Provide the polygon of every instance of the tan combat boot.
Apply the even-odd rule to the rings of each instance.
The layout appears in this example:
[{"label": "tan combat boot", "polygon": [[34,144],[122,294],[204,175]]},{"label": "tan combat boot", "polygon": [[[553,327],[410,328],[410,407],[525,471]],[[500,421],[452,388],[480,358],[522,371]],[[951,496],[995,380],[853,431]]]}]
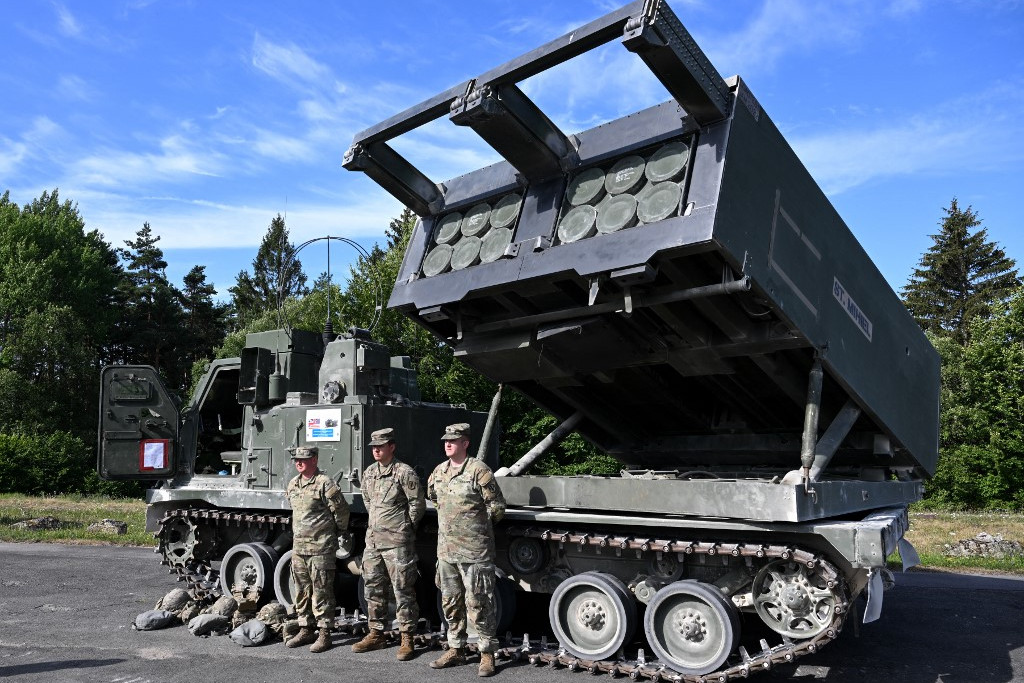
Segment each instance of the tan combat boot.
[{"label": "tan combat boot", "polygon": [[439,669],[458,665],[465,664],[466,660],[463,648],[450,648],[440,657],[429,664],[430,668]]},{"label": "tan combat boot", "polygon": [[300,629],[298,633],[291,638],[285,643],[288,648],[293,648],[312,643],[317,639],[315,632],[311,628],[303,626]]},{"label": "tan combat boot", "polygon": [[352,645],[352,651],[358,653],[371,651],[381,649],[386,646],[387,640],[384,636],[382,630],[371,629],[363,639]]},{"label": "tan combat boot", "polygon": [[404,630],[401,634],[401,644],[396,654],[396,658],[400,661],[406,661],[412,659],[414,655],[414,651],[415,647],[414,642],[414,634],[410,631],[406,632]]},{"label": "tan combat boot", "polygon": [[496,671],[494,653],[480,653],[480,661],[478,669],[478,677],[489,677],[495,675]]},{"label": "tan combat boot", "polygon": [[331,629],[327,628],[321,628],[319,631],[319,636],[314,644],[310,647],[310,651],[314,653],[320,653],[328,650],[332,648],[333,644],[331,640]]}]

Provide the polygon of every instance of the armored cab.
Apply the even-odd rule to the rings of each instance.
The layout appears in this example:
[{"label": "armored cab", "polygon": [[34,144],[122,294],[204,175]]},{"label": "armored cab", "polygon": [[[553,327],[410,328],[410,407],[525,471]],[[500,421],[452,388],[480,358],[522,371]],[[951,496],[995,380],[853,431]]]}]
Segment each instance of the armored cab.
[{"label": "armored cab", "polygon": [[[158,534],[161,561],[190,584],[196,598],[231,592],[291,603],[290,562],[291,533],[290,508],[285,489],[295,472],[290,459],[295,446],[318,446],[320,469],[336,480],[353,509],[352,536],[345,545],[348,555],[358,558],[367,521],[360,490],[360,475],[374,460],[368,444],[370,432],[383,427],[394,427],[399,457],[424,478],[444,457],[439,440],[447,424],[469,422],[477,435],[484,435],[487,415],[461,406],[422,402],[415,372],[408,357],[393,356],[364,330],[353,328],[339,337],[295,329],[285,329],[249,334],[240,357],[213,361],[184,407],[168,392],[154,368],[146,366],[108,366],[101,371],[99,471],[102,478],[152,481],[154,486],[147,493],[147,529]],[[477,455],[496,465],[497,440],[489,438]],[[434,549],[427,539],[420,553],[426,575],[432,570]]]},{"label": "armored cab", "polygon": [[[868,591],[866,622],[878,617],[886,556],[901,544],[905,561],[915,556],[904,540],[907,504],[920,498],[937,460],[939,365],[937,354],[742,79],[722,79],[665,2],[635,2],[355,135],[343,166],[363,172],[420,216],[389,303],[451,345],[460,359],[492,380],[513,386],[565,422],[550,441],[573,429],[624,464],[619,477],[548,477],[521,475],[533,452],[498,478],[510,506],[500,562],[520,589],[552,593],[550,624],[562,650],[554,655],[608,671],[734,677],[813,650],[837,635],[856,595]],[[585,131],[564,132],[519,88],[521,81],[614,40],[648,66],[667,91],[668,101]],[[439,183],[396,152],[390,141],[442,117],[479,135],[503,161]],[[752,657],[741,647],[742,614],[755,615],[784,640]],[[623,656],[620,649],[631,642],[637,602],[645,603],[644,637],[660,661],[654,668]]]}]

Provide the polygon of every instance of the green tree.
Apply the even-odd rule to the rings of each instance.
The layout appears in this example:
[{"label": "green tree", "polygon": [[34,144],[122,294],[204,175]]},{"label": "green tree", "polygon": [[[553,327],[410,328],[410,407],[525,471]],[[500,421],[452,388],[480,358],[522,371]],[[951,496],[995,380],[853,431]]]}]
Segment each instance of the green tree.
[{"label": "green tree", "polygon": [[102,350],[109,346],[119,311],[113,304],[113,294],[122,275],[114,252],[96,231],[88,232],[76,206],[69,201],[61,201],[57,189],[21,207],[10,201],[9,191],[0,196],[0,432],[42,433],[60,427],[92,441],[94,435],[98,369]]},{"label": "green tree", "polygon": [[216,348],[223,342],[226,332],[226,323],[229,307],[213,300],[217,293],[213,285],[206,281],[205,266],[196,265],[183,279],[183,286],[179,294],[179,302],[182,309],[182,327],[185,334],[179,350],[182,367],[186,368],[185,386],[192,384],[191,368],[198,362],[208,359]]},{"label": "green tree", "polygon": [[1014,260],[1009,258],[994,242],[988,241],[987,231],[983,228],[976,230],[982,223],[971,207],[962,210],[954,197],[940,225],[940,232],[931,236],[934,243],[923,256],[902,293],[906,306],[924,330],[951,336],[961,344],[968,340],[969,323],[973,318],[987,316],[992,305],[1006,299],[1020,283]]},{"label": "green tree", "polygon": [[1018,289],[1007,302],[994,304],[988,317],[978,317],[971,321],[967,344],[961,345],[951,338],[932,337],[942,359],[942,410],[940,432],[940,460],[936,475],[929,485],[929,498],[940,505],[968,509],[1024,509],[1024,490],[1019,486],[1024,477],[1024,289]]},{"label": "green tree", "polygon": [[185,385],[185,368],[182,360],[180,347],[183,312],[180,302],[183,295],[166,278],[167,263],[164,259],[162,250],[157,245],[161,238],[153,232],[147,221],[136,234],[136,239],[124,241],[127,249],[121,249],[120,254],[125,264],[125,276],[122,286],[122,293],[126,302],[122,319],[123,362],[151,365],[159,370],[173,391],[180,391]]},{"label": "green tree", "polygon": [[309,292],[306,286],[307,278],[302,269],[301,261],[295,257],[295,247],[289,240],[289,232],[282,217],[279,213],[271,222],[252,263],[253,273],[243,270],[238,273],[235,285],[228,289],[232,296],[238,327],[243,327],[267,310],[276,310],[278,303],[291,297],[302,296]]}]

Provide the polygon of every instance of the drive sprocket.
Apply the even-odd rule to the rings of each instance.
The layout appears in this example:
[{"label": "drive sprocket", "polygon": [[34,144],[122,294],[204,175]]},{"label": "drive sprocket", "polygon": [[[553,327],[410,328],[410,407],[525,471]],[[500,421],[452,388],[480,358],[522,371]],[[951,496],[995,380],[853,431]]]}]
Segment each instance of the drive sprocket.
[{"label": "drive sprocket", "polygon": [[159,550],[163,563],[175,568],[185,567],[208,560],[214,551],[216,544],[216,534],[214,529],[186,517],[171,517],[163,519],[157,536],[159,540]]}]

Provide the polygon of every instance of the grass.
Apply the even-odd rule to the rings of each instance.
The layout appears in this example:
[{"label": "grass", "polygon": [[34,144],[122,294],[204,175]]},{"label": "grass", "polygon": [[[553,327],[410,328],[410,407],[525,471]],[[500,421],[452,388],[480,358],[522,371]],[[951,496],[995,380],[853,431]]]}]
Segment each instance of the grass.
[{"label": "grass", "polygon": [[926,568],[956,570],[976,570],[1006,572],[1024,575],[1024,556],[1017,555],[1005,558],[948,557],[944,555],[944,546],[960,540],[973,538],[983,531],[995,536],[1001,536],[1006,540],[1024,543],[1024,514],[1000,512],[961,512],[911,511],[910,516],[910,528],[906,535],[907,540],[911,542],[919,553],[922,566]]},{"label": "grass", "polygon": [[[142,500],[116,499],[95,496],[91,497],[77,495],[37,497],[15,494],[0,494],[0,541],[23,542],[52,542],[74,544],[104,544],[128,546],[155,546],[153,535],[145,531],[145,504]],[[18,529],[13,527],[15,523],[45,516],[54,517],[61,522],[60,528],[49,530]],[[89,531],[88,526],[105,518],[126,522],[128,526],[127,533],[123,535]]]},{"label": "grass", "polygon": [[[77,496],[34,497],[14,494],[0,494],[0,541],[33,542],[53,542],[79,544],[106,544],[136,546],[155,546],[155,541],[151,534],[145,531],[145,502],[138,500]],[[973,537],[983,531],[993,535],[1001,535],[1004,539],[1024,542],[1024,513],[991,513],[912,511],[910,515],[910,529],[906,536],[918,551],[924,568],[960,571],[992,571],[1024,574],[1024,556],[1005,558],[954,558],[944,556],[944,545]],[[106,517],[128,523],[128,533],[120,536],[87,531],[89,525]],[[50,515],[61,521],[61,528],[53,530],[20,530],[12,527],[16,522]],[[891,561],[899,563],[895,556]]]}]

